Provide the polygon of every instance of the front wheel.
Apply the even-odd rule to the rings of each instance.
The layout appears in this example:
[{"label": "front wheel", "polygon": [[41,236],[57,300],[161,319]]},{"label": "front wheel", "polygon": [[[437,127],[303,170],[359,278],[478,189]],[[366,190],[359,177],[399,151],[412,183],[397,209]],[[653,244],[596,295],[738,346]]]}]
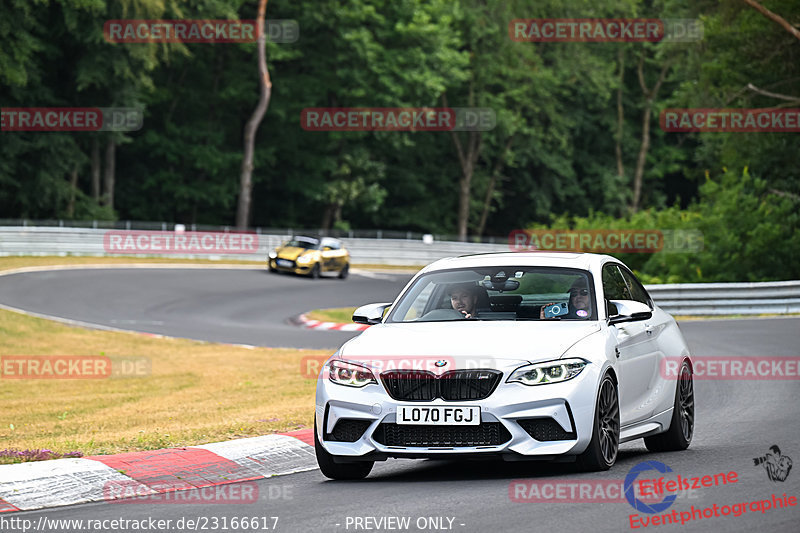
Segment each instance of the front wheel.
[{"label": "front wheel", "polygon": [[314,431],[315,453],[320,470],[324,476],[334,480],[358,480],[366,478],[374,466],[374,461],[369,461],[346,463],[335,463],[334,456],[325,450],[319,441],[316,423],[315,421]]},{"label": "front wheel", "polygon": [[312,268],[308,276],[312,279],[318,279],[320,276],[321,268],[319,263],[316,263]]},{"label": "front wheel", "polygon": [[676,391],[673,413],[669,429],[664,433],[644,438],[645,445],[649,451],[654,452],[685,450],[689,445],[693,436],[695,413],[692,372],[688,362],[684,361],[680,371]]},{"label": "front wheel", "polygon": [[619,408],[617,387],[612,378],[607,373],[601,383],[596,404],[592,435],[588,448],[578,457],[578,464],[583,470],[592,471],[604,471],[609,469],[616,461],[619,446],[620,424]]},{"label": "front wheel", "polygon": [[345,279],[348,277],[349,271],[349,264],[345,264],[338,275],[339,279]]}]

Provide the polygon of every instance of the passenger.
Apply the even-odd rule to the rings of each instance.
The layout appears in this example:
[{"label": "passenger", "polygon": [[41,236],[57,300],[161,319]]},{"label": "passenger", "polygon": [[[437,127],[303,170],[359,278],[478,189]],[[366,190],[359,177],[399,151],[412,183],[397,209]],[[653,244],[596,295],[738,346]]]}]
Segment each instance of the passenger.
[{"label": "passenger", "polygon": [[[561,318],[574,319],[583,319],[591,317],[592,309],[587,282],[584,278],[578,278],[572,285],[568,292],[570,296],[568,306],[568,313],[560,316]],[[544,319],[544,312],[545,308],[556,303],[554,302],[542,306],[540,313],[540,319]]]},{"label": "passenger", "polygon": [[449,293],[452,308],[457,311],[463,314],[465,318],[469,319],[474,317],[478,299],[478,287],[473,284],[465,284],[456,284],[450,288]]}]

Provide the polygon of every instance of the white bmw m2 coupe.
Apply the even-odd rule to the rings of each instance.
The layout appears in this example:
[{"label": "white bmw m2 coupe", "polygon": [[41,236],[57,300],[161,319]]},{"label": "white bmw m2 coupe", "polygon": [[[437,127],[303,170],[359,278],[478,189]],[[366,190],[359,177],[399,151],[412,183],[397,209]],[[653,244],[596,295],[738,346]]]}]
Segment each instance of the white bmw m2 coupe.
[{"label": "white bmw m2 coupe", "polygon": [[375,461],[396,458],[496,457],[507,460],[548,460],[577,461],[585,470],[607,470],[615,463],[620,443],[642,438],[650,451],[680,450],[688,448],[694,431],[694,401],[691,354],[674,319],[656,305],[632,272],[614,257],[593,254],[532,252],[475,255],[444,259],[427,266],[412,279],[393,303],[370,304],[357,309],[352,320],[372,326],[345,344],[325,364],[317,382],[315,413],[315,449],[321,472],[331,479],[361,479],[368,475]]}]

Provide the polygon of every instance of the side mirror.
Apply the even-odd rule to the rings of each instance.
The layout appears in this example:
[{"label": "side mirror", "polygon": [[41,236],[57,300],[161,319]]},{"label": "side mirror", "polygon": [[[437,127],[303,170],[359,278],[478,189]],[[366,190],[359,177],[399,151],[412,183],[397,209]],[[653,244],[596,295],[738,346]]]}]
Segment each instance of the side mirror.
[{"label": "side mirror", "polygon": [[612,324],[645,320],[652,318],[652,311],[649,306],[640,302],[629,300],[609,300],[609,310],[616,308],[617,314],[609,316],[609,323]]},{"label": "side mirror", "polygon": [[323,247],[322,251],[331,251],[332,249],[332,248],[328,246],[324,246],[326,247]]},{"label": "side mirror", "polygon": [[354,312],[352,318],[353,322],[363,324],[373,325],[381,322],[385,311],[393,304],[390,303],[378,303],[374,304],[370,304],[359,307]]}]

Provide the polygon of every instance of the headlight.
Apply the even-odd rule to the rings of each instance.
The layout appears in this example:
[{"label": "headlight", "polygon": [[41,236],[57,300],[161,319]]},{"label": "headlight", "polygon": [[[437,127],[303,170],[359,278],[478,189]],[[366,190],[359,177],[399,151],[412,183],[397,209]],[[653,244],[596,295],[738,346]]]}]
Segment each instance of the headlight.
[{"label": "headlight", "polygon": [[508,379],[507,382],[517,382],[526,385],[536,385],[562,382],[573,378],[579,374],[589,362],[579,358],[566,359],[539,363],[524,366],[516,369]]},{"label": "headlight", "polygon": [[273,250],[274,251],[270,251],[268,255],[269,259],[276,259],[277,257],[277,252]]},{"label": "headlight", "polygon": [[329,377],[330,381],[342,385],[353,387],[363,387],[369,384],[376,384],[377,382],[372,372],[364,366],[338,360],[333,360],[328,364]]},{"label": "headlight", "polygon": [[296,260],[297,264],[305,264],[311,262],[313,259],[313,255],[309,254],[307,255],[303,255],[299,256]]}]

